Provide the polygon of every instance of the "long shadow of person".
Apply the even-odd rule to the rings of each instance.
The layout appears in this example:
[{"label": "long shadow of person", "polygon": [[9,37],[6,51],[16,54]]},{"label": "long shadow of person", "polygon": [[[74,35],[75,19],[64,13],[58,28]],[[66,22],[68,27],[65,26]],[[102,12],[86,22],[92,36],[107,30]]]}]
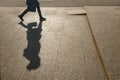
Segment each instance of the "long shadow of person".
[{"label": "long shadow of person", "polygon": [[26,25],[22,22],[18,23],[21,25],[25,28],[27,29],[27,38],[28,44],[26,49],[24,49],[24,54],[22,55],[30,61],[28,65],[27,64],[27,68],[28,70],[37,69],[40,65],[41,61],[39,56],[41,45],[39,42],[39,39],[40,41],[42,34],[41,36],[42,28],[42,21],[40,22],[39,23],[37,27],[37,22],[28,23],[28,25]]}]

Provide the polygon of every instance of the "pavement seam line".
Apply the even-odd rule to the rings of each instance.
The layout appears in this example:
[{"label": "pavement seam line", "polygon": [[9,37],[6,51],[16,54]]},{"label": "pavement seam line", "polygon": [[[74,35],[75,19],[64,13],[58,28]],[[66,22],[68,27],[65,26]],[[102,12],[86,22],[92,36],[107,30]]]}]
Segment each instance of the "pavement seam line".
[{"label": "pavement seam line", "polygon": [[0,68],[0,80],[2,80],[2,70]]},{"label": "pavement seam line", "polygon": [[[58,58],[57,58],[59,54],[59,49],[58,49],[55,60],[54,66],[52,71],[53,73],[52,74],[52,78],[49,80],[54,80],[55,71],[56,67],[57,61]],[[59,42],[58,48],[62,47],[61,46],[61,44]],[[65,26],[65,23],[63,23],[63,26]],[[62,41],[61,38],[58,40]],[[62,30],[62,35],[64,33]],[[62,37],[62,36],[61,35],[61,37]]]},{"label": "pavement seam line", "polygon": [[102,57],[101,54],[100,50],[98,45],[93,31],[90,23],[88,15],[86,13],[87,20],[89,27],[92,37],[95,47],[99,57],[101,63],[105,72],[106,76],[108,80],[111,80],[111,78],[108,70],[105,64],[105,62],[104,62]]}]

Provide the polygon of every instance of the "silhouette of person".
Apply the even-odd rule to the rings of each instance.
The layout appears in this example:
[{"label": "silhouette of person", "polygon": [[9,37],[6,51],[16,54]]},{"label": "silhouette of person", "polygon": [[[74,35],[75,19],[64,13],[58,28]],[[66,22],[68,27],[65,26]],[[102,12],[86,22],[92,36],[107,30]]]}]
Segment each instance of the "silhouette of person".
[{"label": "silhouette of person", "polygon": [[28,43],[27,48],[24,49],[24,53],[23,56],[31,62],[27,65],[27,69],[29,70],[33,69],[37,69],[40,65],[40,60],[41,62],[39,55],[40,50],[41,46],[41,43],[40,45],[39,40],[40,40],[42,35],[41,36],[42,28],[42,22],[41,20],[39,24],[37,27],[37,22],[33,22],[28,24],[29,25],[26,25],[21,21],[19,24],[23,26],[23,27],[27,29],[27,39]]},{"label": "silhouette of person", "polygon": [[23,22],[25,20],[23,19],[24,15],[28,13],[29,11],[34,12],[36,11],[36,7],[39,15],[40,22],[41,21],[43,21],[47,19],[43,17],[40,9],[40,2],[39,4],[38,0],[26,0],[27,9],[24,10],[23,13],[18,16]]}]

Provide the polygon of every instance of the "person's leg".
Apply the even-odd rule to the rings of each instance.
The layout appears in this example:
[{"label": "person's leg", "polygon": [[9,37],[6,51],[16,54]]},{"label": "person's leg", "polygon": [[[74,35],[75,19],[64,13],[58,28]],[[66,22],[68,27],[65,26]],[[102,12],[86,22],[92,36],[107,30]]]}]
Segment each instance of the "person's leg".
[{"label": "person's leg", "polygon": [[25,10],[24,10],[22,14],[18,16],[22,21],[24,21],[23,16],[30,11],[27,9]]},{"label": "person's leg", "polygon": [[37,9],[39,16],[40,20],[42,21],[46,20],[42,15],[40,8],[40,6],[39,5],[35,6],[37,7]]},{"label": "person's leg", "polygon": [[27,12],[28,14],[29,10],[27,9],[24,11],[23,12],[21,15],[22,18]]}]

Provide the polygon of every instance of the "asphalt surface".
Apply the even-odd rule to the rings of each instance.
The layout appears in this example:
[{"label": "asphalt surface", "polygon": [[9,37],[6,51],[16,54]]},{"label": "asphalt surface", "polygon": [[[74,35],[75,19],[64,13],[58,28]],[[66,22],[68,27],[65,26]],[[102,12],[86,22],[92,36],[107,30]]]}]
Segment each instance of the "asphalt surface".
[{"label": "asphalt surface", "polygon": [[[120,6],[120,0],[40,0],[41,4],[41,6],[46,7],[77,7],[80,6],[78,7],[85,6]],[[25,0],[0,0],[0,8],[1,6],[8,7],[12,7],[10,6],[15,7],[21,7],[25,6]]]}]

